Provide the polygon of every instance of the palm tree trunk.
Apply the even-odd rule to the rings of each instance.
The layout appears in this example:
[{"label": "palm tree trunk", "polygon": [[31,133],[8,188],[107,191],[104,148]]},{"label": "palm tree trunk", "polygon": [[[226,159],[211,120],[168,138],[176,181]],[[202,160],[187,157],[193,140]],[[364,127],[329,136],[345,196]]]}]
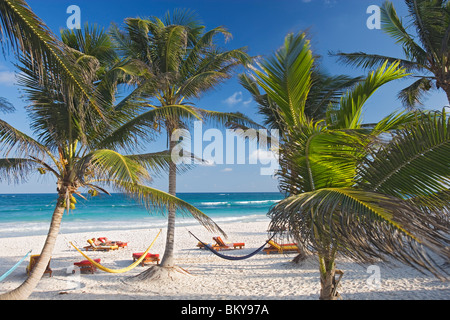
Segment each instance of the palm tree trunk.
[{"label": "palm tree trunk", "polygon": [[42,277],[50,261],[60,228],[61,222],[65,208],[62,207],[65,195],[60,193],[57,204],[52,217],[51,223],[47,237],[39,259],[29,276],[19,287],[9,292],[0,295],[0,300],[25,300],[30,296]]},{"label": "palm tree trunk", "polygon": [[339,273],[342,277],[342,271],[336,270],[335,261],[335,256],[332,252],[332,254],[327,254],[324,256],[321,254],[319,254],[320,274],[320,278],[321,288],[319,300],[337,300],[341,298],[337,291],[337,287],[339,283],[340,278],[336,281],[335,275]]},{"label": "palm tree trunk", "polygon": [[446,93],[449,104],[450,106],[450,83],[445,85],[444,84],[443,89],[445,92]]},{"label": "palm tree trunk", "polygon": [[[168,214],[168,219],[167,234],[165,251],[160,265],[162,267],[174,267],[174,254],[175,232],[175,221],[176,211],[175,207],[169,205]],[[176,196],[176,177],[177,165],[172,161],[169,166],[169,194]],[[176,141],[170,141],[170,153],[171,155],[173,150],[177,143]]]}]

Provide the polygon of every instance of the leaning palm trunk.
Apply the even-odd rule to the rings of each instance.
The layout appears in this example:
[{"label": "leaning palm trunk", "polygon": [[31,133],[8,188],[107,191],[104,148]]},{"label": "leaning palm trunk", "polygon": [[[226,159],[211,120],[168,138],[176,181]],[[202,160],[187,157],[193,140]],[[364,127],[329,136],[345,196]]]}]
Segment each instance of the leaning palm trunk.
[{"label": "leaning palm trunk", "polygon": [[[167,231],[166,246],[164,254],[161,263],[161,267],[174,267],[174,254],[175,232],[175,222],[176,210],[174,206],[169,205],[168,212],[168,222]],[[169,165],[169,194],[176,196],[176,178],[177,172],[176,164],[172,161]],[[176,143],[176,141],[170,141],[170,153],[171,155]]]},{"label": "leaning palm trunk", "polygon": [[56,207],[53,214],[49,231],[39,259],[29,276],[28,279],[15,289],[4,294],[0,295],[0,300],[25,300],[30,296],[38,284],[44,273],[51,258],[52,254],[60,228],[61,222],[65,208],[62,205],[65,198],[65,193],[60,193]]}]

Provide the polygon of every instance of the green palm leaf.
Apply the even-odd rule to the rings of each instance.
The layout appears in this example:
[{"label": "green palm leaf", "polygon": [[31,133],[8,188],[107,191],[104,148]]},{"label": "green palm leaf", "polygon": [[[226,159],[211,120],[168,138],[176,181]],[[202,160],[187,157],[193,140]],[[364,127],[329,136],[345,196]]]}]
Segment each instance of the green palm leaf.
[{"label": "green palm leaf", "polygon": [[435,230],[430,230],[430,219],[420,211],[416,209],[409,203],[390,196],[374,192],[345,188],[326,188],[289,197],[275,205],[268,214],[272,219],[271,228],[280,228],[287,227],[298,241],[302,241],[304,246],[320,251],[332,244],[342,253],[359,261],[366,262],[375,259],[387,260],[391,257],[420,270],[426,269],[441,278],[446,274],[424,250],[424,245],[432,250],[443,258],[448,258],[448,254],[444,248],[448,245],[448,239],[441,234],[442,229],[437,225]]},{"label": "green palm leaf", "polygon": [[450,132],[449,128],[450,120],[447,116],[444,109],[442,113],[419,114],[416,122],[398,131],[392,141],[373,155],[373,159],[368,159],[360,172],[361,179],[364,189],[377,191],[404,199],[414,197],[431,195],[447,190],[450,183],[450,175],[449,171],[450,165]]},{"label": "green palm leaf", "polygon": [[261,63],[261,67],[263,71],[254,70],[258,83],[268,95],[277,105],[285,120],[287,125],[292,127],[303,121],[305,103],[311,84],[311,69],[314,61],[312,53],[310,49],[309,43],[304,34],[293,35],[289,34],[285,39],[285,44],[274,56]]}]

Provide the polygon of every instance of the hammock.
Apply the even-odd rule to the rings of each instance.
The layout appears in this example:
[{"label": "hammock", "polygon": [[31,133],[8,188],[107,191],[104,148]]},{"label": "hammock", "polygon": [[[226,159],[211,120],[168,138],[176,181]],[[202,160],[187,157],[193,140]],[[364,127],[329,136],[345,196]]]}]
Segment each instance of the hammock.
[{"label": "hammock", "polygon": [[193,234],[189,231],[190,234],[195,238],[206,248],[216,255],[223,259],[230,260],[234,261],[243,260],[250,258],[261,251],[266,245],[275,235],[274,235],[268,240],[259,248],[255,251],[247,255],[238,257],[239,256],[229,256],[222,254],[218,252],[209,245],[204,243]]},{"label": "hammock", "polygon": [[71,242],[70,243],[73,247],[95,266],[99,269],[106,272],[111,273],[123,273],[128,271],[134,268],[138,265],[140,264],[152,247],[161,232],[161,229],[153,241],[147,249],[138,260],[137,260],[129,266],[125,268],[121,269],[113,269],[107,268],[103,266],[87,256],[80,250]]},{"label": "hammock", "polygon": [[0,282],[2,281],[7,277],[23,262],[28,256],[32,251],[31,249],[25,256],[10,269],[0,277]]}]

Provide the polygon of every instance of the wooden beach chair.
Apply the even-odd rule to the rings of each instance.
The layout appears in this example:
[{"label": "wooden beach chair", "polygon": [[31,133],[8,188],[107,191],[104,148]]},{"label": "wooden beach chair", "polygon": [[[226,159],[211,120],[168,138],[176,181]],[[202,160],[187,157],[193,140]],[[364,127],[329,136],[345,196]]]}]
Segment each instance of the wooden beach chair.
[{"label": "wooden beach chair", "polygon": [[119,247],[116,245],[107,246],[101,245],[97,245],[95,244],[93,239],[86,240],[89,244],[90,245],[83,248],[87,251],[91,250],[94,251],[104,251],[117,250]]},{"label": "wooden beach chair", "polygon": [[[93,264],[88,260],[84,260],[79,262],[74,263],[74,265],[80,268],[80,272],[84,274],[87,273],[89,273],[94,274],[97,269],[95,265]],[[101,261],[101,259],[96,259],[94,260],[96,263],[100,263]],[[74,269],[73,274],[75,271]]]},{"label": "wooden beach chair", "polygon": [[[156,264],[159,264],[160,260],[159,258],[159,254],[155,254],[147,253],[146,257],[142,260],[141,265],[143,266],[147,263],[151,263],[156,262]],[[144,253],[145,252],[142,252],[138,253],[133,253],[132,258],[133,256],[133,262],[139,259]]]},{"label": "wooden beach chair", "polygon": [[[40,255],[31,255],[29,264],[26,268],[27,275],[30,275],[31,271],[32,271],[38,261],[40,257]],[[49,274],[49,277],[53,276],[52,275],[52,270],[50,267],[50,260],[44,273],[45,274]]]},{"label": "wooden beach chair", "polygon": [[124,248],[127,247],[128,243],[129,242],[116,241],[112,241],[105,237],[99,237],[101,238],[97,238],[98,243],[97,244],[97,245],[108,246],[112,246],[116,245],[120,248]]},{"label": "wooden beach chair", "polygon": [[272,252],[281,253],[285,253],[300,252],[300,250],[297,244],[293,243],[287,244],[279,244],[272,240],[271,239],[268,243],[269,246],[262,250],[268,254]]},{"label": "wooden beach chair", "polygon": [[222,237],[213,237],[213,240],[216,241],[216,245],[212,247],[216,250],[223,250],[238,249],[242,249],[245,245],[245,243],[226,243],[220,238]]},{"label": "wooden beach chair", "polygon": [[[204,249],[205,246],[204,245],[202,242],[198,242],[197,247],[201,249]],[[213,243],[207,243],[209,244],[205,244],[211,247],[214,247],[218,246],[217,243],[211,244]]]}]

